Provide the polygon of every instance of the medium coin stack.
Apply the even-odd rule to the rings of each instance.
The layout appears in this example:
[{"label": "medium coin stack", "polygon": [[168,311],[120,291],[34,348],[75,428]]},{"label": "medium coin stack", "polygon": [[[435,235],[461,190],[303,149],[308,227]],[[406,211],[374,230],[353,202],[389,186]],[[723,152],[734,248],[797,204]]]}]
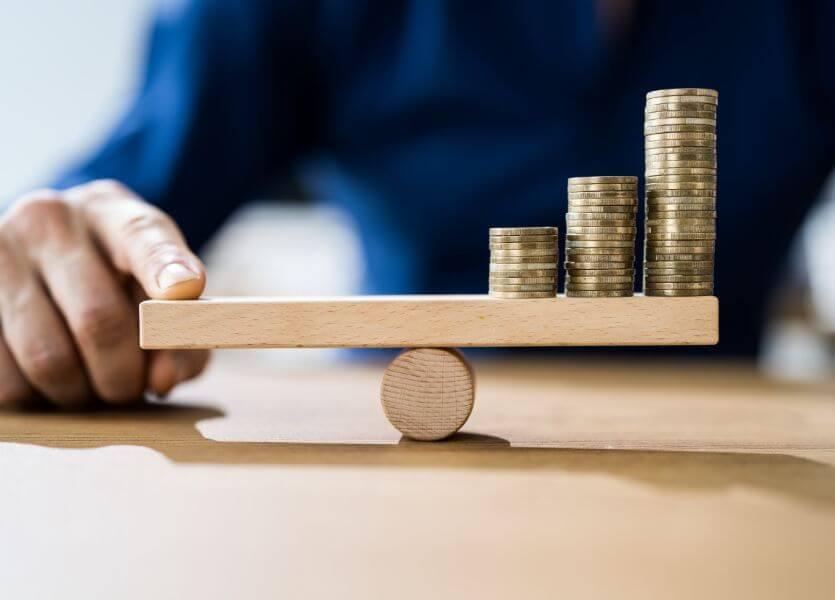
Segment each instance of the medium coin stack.
[{"label": "medium coin stack", "polygon": [[568,211],[566,215],[567,232],[565,266],[566,270],[565,289],[567,297],[628,297],[634,294],[634,261],[636,230],[637,192],[637,176],[601,176],[597,177],[574,177],[568,179]]},{"label": "medium coin stack", "polygon": [[558,247],[557,237],[559,230],[555,227],[505,227],[489,229],[490,261],[489,295],[498,298],[543,298],[556,296],[557,282]]},{"label": "medium coin stack", "polygon": [[644,279],[644,293],[649,296],[691,296],[712,295],[716,224],[717,159],[716,154],[716,123],[718,92],[709,89],[684,88],[652,91],[647,94],[644,129],[645,139],[646,213]]}]

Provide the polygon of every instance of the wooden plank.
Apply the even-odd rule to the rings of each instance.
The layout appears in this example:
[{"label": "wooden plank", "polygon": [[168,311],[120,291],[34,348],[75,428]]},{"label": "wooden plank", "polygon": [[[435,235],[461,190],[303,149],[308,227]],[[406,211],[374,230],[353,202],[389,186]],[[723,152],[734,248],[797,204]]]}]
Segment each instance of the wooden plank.
[{"label": "wooden plank", "polygon": [[718,343],[718,299],[710,296],[677,298],[635,296],[630,298],[558,298],[513,300],[497,299],[482,295],[426,295],[422,296],[373,296],[294,298],[223,297],[184,301],[146,301],[140,305],[140,344],[144,349],[198,348],[435,347],[571,346],[710,345]]}]

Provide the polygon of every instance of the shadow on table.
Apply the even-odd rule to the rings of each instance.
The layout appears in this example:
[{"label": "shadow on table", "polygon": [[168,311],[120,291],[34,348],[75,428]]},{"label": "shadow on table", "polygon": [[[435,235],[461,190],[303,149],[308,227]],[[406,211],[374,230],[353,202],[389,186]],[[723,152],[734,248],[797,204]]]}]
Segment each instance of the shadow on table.
[{"label": "shadow on table", "polygon": [[143,446],[157,451],[176,463],[266,465],[377,466],[382,467],[527,471],[536,470],[607,475],[632,480],[659,487],[711,491],[747,486],[769,490],[835,509],[835,467],[808,459],[782,454],[700,451],[670,451],[517,447],[498,437],[461,432],[444,442],[424,443],[403,439],[397,444],[266,442],[230,442],[205,439],[195,426],[201,421],[224,416],[223,412],[213,408],[194,406],[148,405],[140,408],[83,413],[0,414],[0,440],[58,448],[97,448],[116,445]]}]

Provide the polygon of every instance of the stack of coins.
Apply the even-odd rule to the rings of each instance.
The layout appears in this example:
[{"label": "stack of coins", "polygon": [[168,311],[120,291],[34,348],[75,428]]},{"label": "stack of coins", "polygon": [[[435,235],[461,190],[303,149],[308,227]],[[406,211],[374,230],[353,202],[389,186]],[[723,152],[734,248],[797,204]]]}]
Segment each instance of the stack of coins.
[{"label": "stack of coins", "polygon": [[646,236],[645,241],[644,294],[654,296],[690,296],[713,295],[717,174],[716,143],[716,122],[718,92],[708,89],[685,88],[653,91],[647,94],[645,113]]},{"label": "stack of coins", "polygon": [[509,228],[490,228],[490,263],[489,294],[494,297],[503,298],[543,298],[556,296],[557,282],[558,247],[557,237],[559,230],[555,227],[511,227]]},{"label": "stack of coins", "polygon": [[637,191],[637,176],[603,176],[598,177],[574,177],[568,179],[568,211],[566,215],[567,233],[565,265],[566,271],[565,288],[568,297],[626,297],[634,295],[634,260],[636,229]]}]

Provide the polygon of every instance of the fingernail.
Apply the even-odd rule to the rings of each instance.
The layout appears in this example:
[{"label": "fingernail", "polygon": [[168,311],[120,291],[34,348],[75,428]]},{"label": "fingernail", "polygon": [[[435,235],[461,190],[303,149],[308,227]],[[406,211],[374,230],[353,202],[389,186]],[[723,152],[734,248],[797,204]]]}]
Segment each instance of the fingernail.
[{"label": "fingernail", "polygon": [[161,270],[157,277],[157,282],[160,288],[164,290],[184,282],[198,279],[199,275],[181,263],[170,263]]}]

